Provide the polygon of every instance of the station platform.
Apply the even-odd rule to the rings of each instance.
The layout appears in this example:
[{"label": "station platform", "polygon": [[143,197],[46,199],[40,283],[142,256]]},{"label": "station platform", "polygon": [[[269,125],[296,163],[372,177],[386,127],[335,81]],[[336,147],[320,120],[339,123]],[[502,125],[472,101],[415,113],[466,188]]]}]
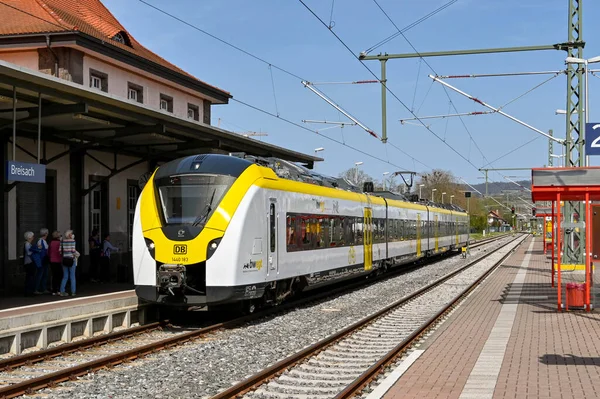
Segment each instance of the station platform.
[{"label": "station platform", "polygon": [[18,355],[29,349],[44,349],[51,345],[71,342],[75,339],[86,338],[98,334],[110,332],[145,322],[145,304],[140,304],[131,284],[90,284],[78,289],[77,297],[61,297],[49,295],[40,295],[32,297],[12,297],[0,299],[0,357],[7,355]]},{"label": "station platform", "polygon": [[124,291],[132,291],[134,288],[133,284],[123,283],[106,283],[104,284],[87,282],[77,286],[77,297],[66,297],[54,296],[50,294],[36,295],[32,296],[16,295],[0,297],[0,311],[13,308],[26,307],[50,303],[60,303],[68,300],[100,295],[105,294],[116,293]]},{"label": "station platform", "polygon": [[442,325],[417,349],[406,358],[368,398],[479,398],[600,398],[600,334],[600,312],[569,311],[557,312],[556,290],[551,287],[550,259],[544,255],[539,237],[530,237],[456,309]]}]

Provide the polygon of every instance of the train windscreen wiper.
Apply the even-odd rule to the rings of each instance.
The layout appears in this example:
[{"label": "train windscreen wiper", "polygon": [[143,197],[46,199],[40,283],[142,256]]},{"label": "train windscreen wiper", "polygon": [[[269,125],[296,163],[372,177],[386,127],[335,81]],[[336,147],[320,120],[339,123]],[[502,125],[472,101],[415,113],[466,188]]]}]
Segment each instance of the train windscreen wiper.
[{"label": "train windscreen wiper", "polygon": [[212,192],[211,198],[209,202],[206,206],[206,210],[204,214],[200,216],[198,216],[192,225],[193,226],[197,226],[200,224],[205,222],[209,215],[212,210],[212,205],[216,191],[216,187]]}]

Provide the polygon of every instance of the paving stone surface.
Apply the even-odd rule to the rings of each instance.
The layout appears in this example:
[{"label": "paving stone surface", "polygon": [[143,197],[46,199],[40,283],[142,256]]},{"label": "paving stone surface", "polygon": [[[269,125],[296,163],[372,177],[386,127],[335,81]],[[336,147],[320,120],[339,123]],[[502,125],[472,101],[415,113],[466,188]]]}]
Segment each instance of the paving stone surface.
[{"label": "paving stone surface", "polygon": [[596,398],[600,396],[600,313],[576,311],[557,313],[556,290],[551,287],[550,262],[543,253],[539,239],[528,238],[502,266],[485,281],[420,349],[426,350],[386,394],[384,398]]}]

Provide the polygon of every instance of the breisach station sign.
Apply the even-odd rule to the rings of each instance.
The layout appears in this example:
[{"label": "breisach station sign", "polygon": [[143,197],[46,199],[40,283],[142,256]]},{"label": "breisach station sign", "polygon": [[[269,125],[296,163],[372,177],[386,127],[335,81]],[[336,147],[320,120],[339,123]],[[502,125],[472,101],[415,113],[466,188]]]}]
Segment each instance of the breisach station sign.
[{"label": "breisach station sign", "polygon": [[25,162],[8,161],[6,169],[6,177],[8,181],[15,181],[35,183],[45,183],[46,171],[46,165],[42,164],[24,163]]}]

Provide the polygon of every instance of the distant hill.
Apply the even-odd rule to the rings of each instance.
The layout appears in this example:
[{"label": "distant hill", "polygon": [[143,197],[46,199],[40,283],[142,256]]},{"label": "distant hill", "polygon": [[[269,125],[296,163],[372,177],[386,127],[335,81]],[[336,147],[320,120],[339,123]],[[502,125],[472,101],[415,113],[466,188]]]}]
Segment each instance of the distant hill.
[{"label": "distant hill", "polygon": [[[504,190],[525,190],[516,184],[511,182],[494,182],[488,181],[488,194],[491,195],[501,194]],[[531,189],[531,180],[524,180],[516,181],[515,182],[528,189]],[[485,183],[480,183],[478,184],[473,184],[471,185],[485,195]],[[472,190],[468,185],[464,190]]]}]

